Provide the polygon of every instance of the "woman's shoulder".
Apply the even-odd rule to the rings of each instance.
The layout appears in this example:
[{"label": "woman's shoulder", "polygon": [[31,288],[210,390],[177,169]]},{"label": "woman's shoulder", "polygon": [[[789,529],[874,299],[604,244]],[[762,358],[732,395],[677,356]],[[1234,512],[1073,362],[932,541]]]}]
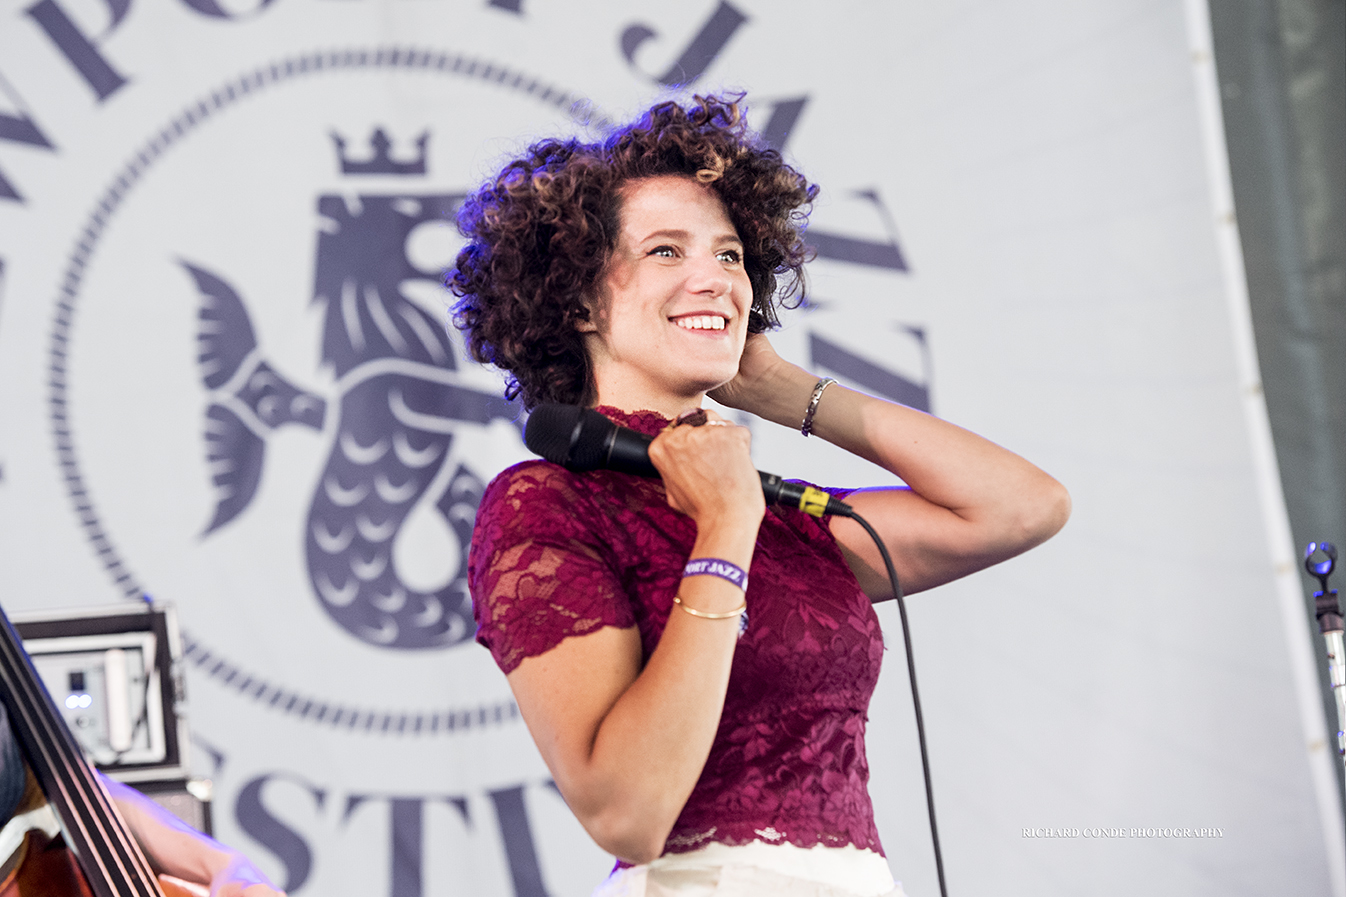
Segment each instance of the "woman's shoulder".
[{"label": "woman's shoulder", "polygon": [[488,485],[483,493],[476,515],[476,526],[479,533],[486,529],[525,530],[536,537],[556,528],[573,532],[578,522],[595,516],[584,512],[592,509],[591,485],[582,474],[577,474],[551,462],[534,459],[516,464],[500,472]]},{"label": "woman's shoulder", "polygon": [[583,490],[582,481],[579,476],[559,465],[542,459],[530,459],[505,468],[493,478],[484,491],[482,501],[483,507],[489,501],[543,501],[572,498]]},{"label": "woman's shoulder", "polygon": [[564,467],[539,458],[532,458],[512,465],[502,470],[493,478],[488,486],[488,491],[504,484],[509,484],[519,480],[529,479],[537,481],[550,477],[555,477],[567,472]]}]

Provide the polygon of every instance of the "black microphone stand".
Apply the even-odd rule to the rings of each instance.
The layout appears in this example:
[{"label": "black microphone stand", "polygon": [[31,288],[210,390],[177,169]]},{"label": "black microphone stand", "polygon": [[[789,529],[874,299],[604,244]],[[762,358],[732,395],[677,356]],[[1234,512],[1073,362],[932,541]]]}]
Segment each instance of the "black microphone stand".
[{"label": "black microphone stand", "polygon": [[[1304,565],[1307,572],[1319,580],[1320,590],[1314,593],[1316,617],[1326,645],[1329,679],[1335,699],[1338,715],[1337,739],[1339,760],[1346,765],[1346,643],[1343,632],[1343,617],[1337,590],[1328,588],[1328,578],[1335,566],[1338,550],[1329,542],[1318,543],[1310,542],[1306,549]],[[1320,551],[1327,559],[1314,563],[1314,556]]]}]

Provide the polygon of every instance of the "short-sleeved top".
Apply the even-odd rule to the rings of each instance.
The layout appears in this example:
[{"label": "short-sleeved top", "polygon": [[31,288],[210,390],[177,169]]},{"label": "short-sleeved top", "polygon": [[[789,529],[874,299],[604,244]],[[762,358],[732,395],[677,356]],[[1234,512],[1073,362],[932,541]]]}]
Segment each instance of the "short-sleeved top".
[{"label": "short-sleeved top", "polygon": [[[790,843],[800,847],[852,845],[882,853],[867,789],[868,771],[864,741],[868,704],[879,675],[883,646],[879,621],[824,521],[795,510],[769,507],[759,530],[749,576],[746,625],[736,646],[722,717],[707,762],[665,845],[665,852],[684,852],[712,843]],[[529,461],[506,469],[489,485],[479,506],[469,560],[469,579],[480,641],[506,673],[564,640],[609,626],[638,628],[646,661],[655,648],[668,618],[697,531],[693,520],[668,506],[662,481],[609,471],[574,473],[546,461]],[[618,423],[647,434],[655,434],[669,422],[657,413],[599,408]]]}]

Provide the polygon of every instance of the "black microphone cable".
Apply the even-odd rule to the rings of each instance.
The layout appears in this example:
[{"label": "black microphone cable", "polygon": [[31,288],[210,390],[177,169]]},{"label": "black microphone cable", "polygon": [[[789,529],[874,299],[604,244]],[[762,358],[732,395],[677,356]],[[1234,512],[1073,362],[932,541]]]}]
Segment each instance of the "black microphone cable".
[{"label": "black microphone cable", "polygon": [[853,520],[861,526],[873,540],[883,559],[899,612],[919,745],[926,796],[933,851],[941,897],[948,897],[936,820],[932,782],[920,699],[917,684],[909,622],[905,600],[892,560],[885,544],[871,525],[848,505],[843,502],[837,502],[844,510],[831,509],[830,512]]}]

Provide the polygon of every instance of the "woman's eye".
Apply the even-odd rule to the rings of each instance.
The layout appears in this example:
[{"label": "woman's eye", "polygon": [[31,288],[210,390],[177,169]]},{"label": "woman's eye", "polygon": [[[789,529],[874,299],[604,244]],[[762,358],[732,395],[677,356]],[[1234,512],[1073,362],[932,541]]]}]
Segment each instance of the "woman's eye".
[{"label": "woman's eye", "polygon": [[727,249],[721,251],[718,255],[721,261],[736,264],[742,261],[741,253],[737,250],[733,249]]},{"label": "woman's eye", "polygon": [[669,258],[674,257],[676,253],[673,247],[665,245],[666,246],[658,246],[651,250],[650,255]]}]

